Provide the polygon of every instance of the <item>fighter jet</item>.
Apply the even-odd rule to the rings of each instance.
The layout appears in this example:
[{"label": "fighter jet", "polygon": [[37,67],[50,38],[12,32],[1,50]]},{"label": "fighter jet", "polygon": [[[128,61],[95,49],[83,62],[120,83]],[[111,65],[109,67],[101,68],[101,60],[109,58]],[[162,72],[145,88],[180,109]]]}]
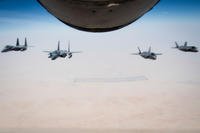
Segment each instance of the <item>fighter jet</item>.
[{"label": "fighter jet", "polygon": [[179,46],[177,42],[175,42],[176,47],[172,47],[175,48],[176,48],[180,50],[180,51],[187,52],[198,52],[198,51],[197,47],[193,46],[188,46],[187,44],[189,43],[185,42],[184,45],[180,46]]},{"label": "fighter jet", "polygon": [[64,58],[68,56],[68,58],[71,58],[73,53],[81,53],[79,52],[71,52],[70,47],[70,43],[68,46],[68,50],[60,50],[60,41],[58,42],[58,46],[57,50],[51,51],[43,51],[49,53],[49,57],[47,57],[52,59],[50,60],[54,60],[58,58],[59,57]]},{"label": "fighter jet", "polygon": [[157,55],[163,55],[161,53],[157,53],[151,52],[151,48],[150,46],[148,51],[141,52],[140,48],[138,46],[139,53],[132,53],[132,55],[139,55],[144,58],[147,59],[156,60],[157,59]]},{"label": "fighter jet", "polygon": [[2,51],[0,52],[4,53],[2,52],[16,51],[23,51],[27,50],[28,45],[27,44],[27,40],[25,37],[25,41],[24,45],[20,45],[18,37],[17,39],[16,46],[12,45],[6,45]]}]

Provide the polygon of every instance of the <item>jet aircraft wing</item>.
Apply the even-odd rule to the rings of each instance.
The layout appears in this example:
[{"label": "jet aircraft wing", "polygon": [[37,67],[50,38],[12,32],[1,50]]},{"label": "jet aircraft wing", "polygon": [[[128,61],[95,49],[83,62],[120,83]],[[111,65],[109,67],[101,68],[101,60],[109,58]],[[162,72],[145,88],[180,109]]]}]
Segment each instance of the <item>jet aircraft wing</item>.
[{"label": "jet aircraft wing", "polygon": [[162,55],[162,53],[155,53],[155,55]]},{"label": "jet aircraft wing", "polygon": [[139,53],[131,53],[131,55],[139,55]]},{"label": "jet aircraft wing", "polygon": [[53,51],[42,51],[46,53],[51,53]]},{"label": "jet aircraft wing", "polygon": [[72,53],[82,53],[82,51],[75,51],[73,52],[69,52]]}]

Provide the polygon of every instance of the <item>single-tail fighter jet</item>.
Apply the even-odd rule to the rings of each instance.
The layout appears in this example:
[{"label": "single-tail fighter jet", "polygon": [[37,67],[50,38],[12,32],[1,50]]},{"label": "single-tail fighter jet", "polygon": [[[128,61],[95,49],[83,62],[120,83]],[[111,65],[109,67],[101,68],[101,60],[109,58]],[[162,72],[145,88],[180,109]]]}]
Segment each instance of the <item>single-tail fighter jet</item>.
[{"label": "single-tail fighter jet", "polygon": [[58,42],[58,46],[57,50],[51,51],[43,51],[49,53],[49,57],[47,57],[52,59],[50,60],[54,60],[58,58],[59,57],[64,58],[68,56],[68,58],[71,58],[73,53],[81,53],[79,52],[72,52],[70,49],[70,43],[68,46],[68,50],[60,50],[60,41]]},{"label": "single-tail fighter jet", "polygon": [[139,55],[144,58],[146,59],[150,59],[155,60],[157,59],[157,55],[163,55],[161,53],[157,53],[151,52],[151,48],[150,46],[148,51],[141,52],[140,48],[138,46],[139,53],[132,53],[132,55]]},{"label": "single-tail fighter jet", "polygon": [[2,51],[0,52],[4,53],[2,52],[16,51],[23,51],[27,50],[28,46],[26,37],[25,40],[25,41],[24,45],[20,45],[18,37],[17,40],[16,45],[6,45]]},{"label": "single-tail fighter jet", "polygon": [[190,46],[186,45],[189,43],[185,42],[184,45],[179,46],[177,42],[175,42],[176,47],[172,47],[178,49],[181,51],[186,52],[198,52],[198,48],[194,46]]},{"label": "single-tail fighter jet", "polygon": [[65,24],[77,29],[85,31],[94,32],[103,32],[116,30],[126,26],[130,24],[138,19],[153,8],[160,0],[37,0],[45,9]]}]

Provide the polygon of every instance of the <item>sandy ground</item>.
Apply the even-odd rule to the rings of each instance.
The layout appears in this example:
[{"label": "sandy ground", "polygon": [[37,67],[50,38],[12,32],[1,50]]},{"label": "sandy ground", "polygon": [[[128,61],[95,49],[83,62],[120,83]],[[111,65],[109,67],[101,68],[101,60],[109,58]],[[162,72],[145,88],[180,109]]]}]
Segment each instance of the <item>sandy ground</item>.
[{"label": "sandy ground", "polygon": [[[60,130],[64,128],[71,129],[112,129],[113,132],[151,132],[147,129],[155,129],[153,132],[157,130],[170,131],[175,131],[180,130],[181,132],[185,131],[186,132],[199,131],[200,127],[200,104],[199,99],[200,95],[200,91],[194,84],[184,83],[179,83],[156,81],[149,80],[145,81],[139,81],[131,83],[84,83],[76,84],[78,83],[64,83],[57,87],[52,83],[42,83],[42,88],[34,88],[30,87],[30,83],[24,88],[13,89],[8,86],[4,89],[1,89],[0,96],[1,94],[0,111],[1,116],[0,123],[1,131],[14,133],[19,131],[14,129],[7,130],[3,130],[3,128],[33,128],[29,131],[33,133],[32,129],[37,130],[37,128],[56,128]],[[64,84],[68,84],[69,85],[63,88]],[[153,86],[153,88],[148,88],[148,86]],[[101,132],[101,130],[96,130],[96,132]],[[79,131],[84,133],[84,130]],[[80,132],[76,130],[73,132]],[[134,130],[136,129],[142,129],[140,130]]]},{"label": "sandy ground", "polygon": [[131,129],[133,130],[129,129],[130,130],[115,129],[111,130],[113,129],[35,129],[29,128],[31,129],[1,129],[0,133],[41,133],[39,132],[44,133],[67,133],[65,132],[74,133],[162,133],[160,132],[165,133],[199,133],[199,130],[169,130],[165,129],[159,130],[147,130]]}]

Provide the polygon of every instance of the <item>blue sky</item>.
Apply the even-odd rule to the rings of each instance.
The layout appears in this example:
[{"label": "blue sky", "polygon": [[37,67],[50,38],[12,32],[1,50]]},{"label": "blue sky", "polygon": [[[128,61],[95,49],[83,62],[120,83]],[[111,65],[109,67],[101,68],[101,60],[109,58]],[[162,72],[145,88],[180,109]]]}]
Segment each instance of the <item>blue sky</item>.
[{"label": "blue sky", "polygon": [[[159,12],[165,11],[172,12],[177,15],[183,14],[184,13],[185,15],[186,12],[191,13],[198,13],[196,12],[200,11],[199,6],[200,8],[200,1],[198,0],[161,0],[158,7],[155,8],[158,8],[154,12],[158,11]],[[42,12],[43,9],[40,7],[36,0],[1,0],[0,3],[0,11],[7,10],[20,12],[24,12],[24,11],[28,13],[34,12],[39,13],[37,12]]]},{"label": "blue sky", "polygon": [[[1,28],[5,29],[5,27],[10,28],[15,28],[20,26],[20,28],[27,25],[34,25],[35,22],[47,22],[56,24],[60,24],[60,22],[58,21],[41,7],[36,0],[1,0],[0,3],[0,20]],[[146,14],[144,19],[150,20],[152,19],[156,21],[161,20],[159,21],[166,20],[172,20],[179,21],[177,20],[190,21],[194,21],[199,20],[200,16],[200,1],[198,0],[161,0],[161,1],[150,13]],[[26,23],[24,26],[24,23],[19,23],[16,25],[13,24],[12,21],[17,20],[18,23],[20,19],[31,21],[33,22]],[[8,22],[11,21],[10,23]]]}]

